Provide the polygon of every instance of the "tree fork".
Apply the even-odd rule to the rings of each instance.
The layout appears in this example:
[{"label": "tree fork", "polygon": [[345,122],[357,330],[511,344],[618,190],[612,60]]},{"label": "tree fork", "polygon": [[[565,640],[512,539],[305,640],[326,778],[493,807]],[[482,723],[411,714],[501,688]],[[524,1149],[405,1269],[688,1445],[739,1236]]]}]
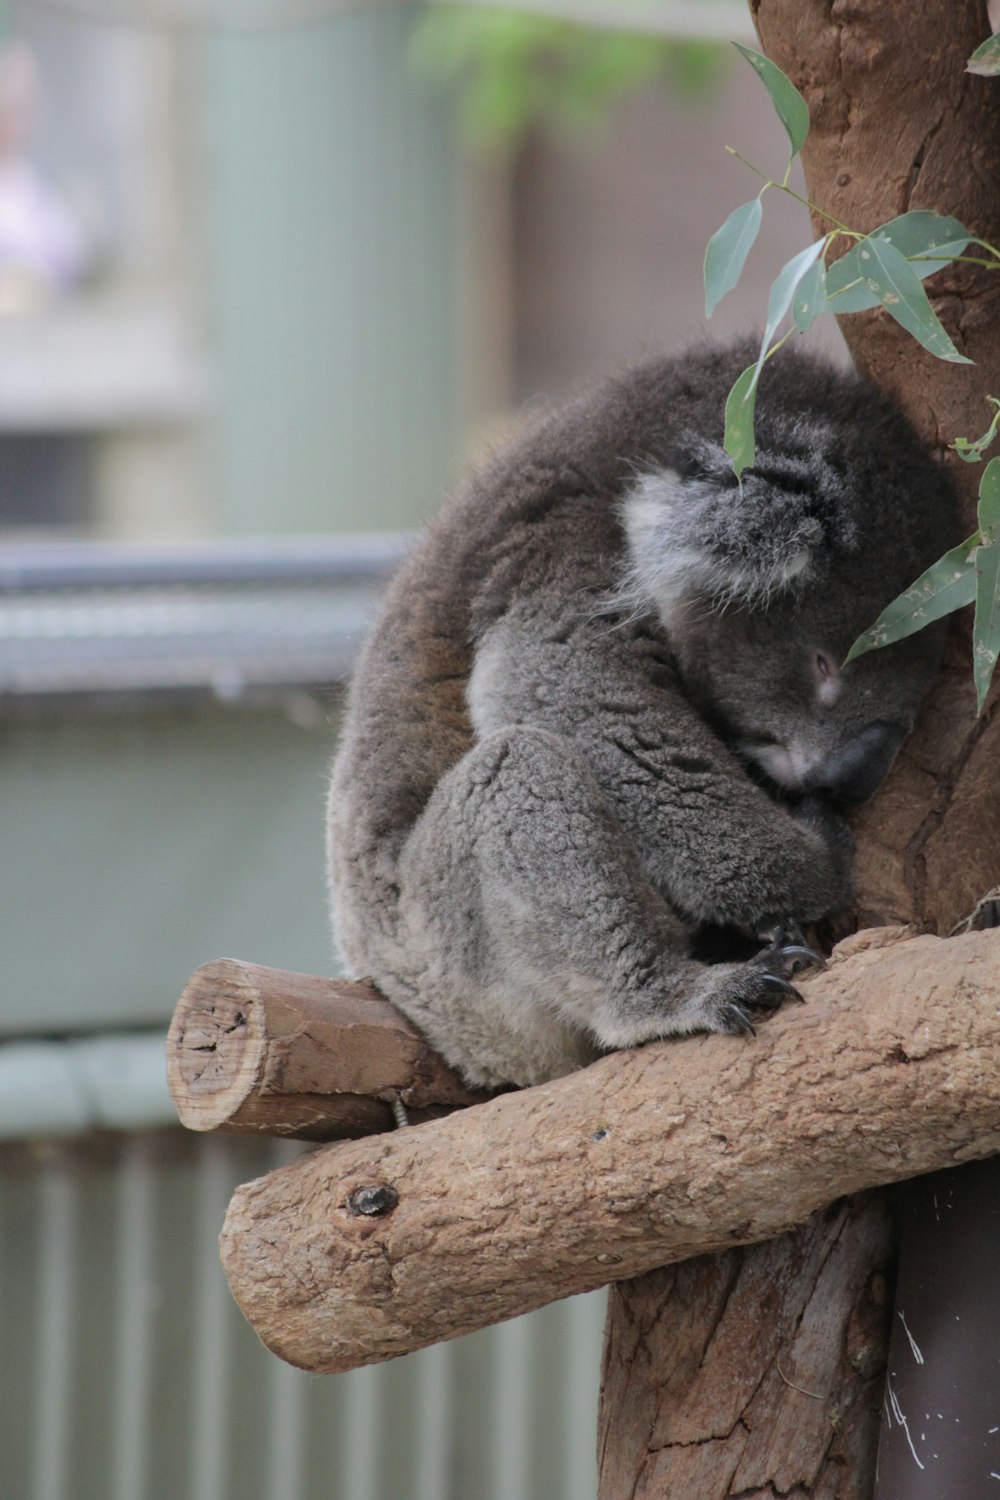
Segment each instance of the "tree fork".
[{"label": "tree fork", "polygon": [[[909,209],[926,208],[953,215],[994,244],[1000,244],[1000,85],[964,72],[968,56],[992,31],[983,0],[956,6],[941,0],[919,6],[883,0],[749,0],[763,51],[788,74],[810,104],[811,129],[802,153],[809,198],[849,227],[865,232]],[[921,720],[878,797],[856,817],[858,911],[862,923],[905,922],[946,934],[997,881],[996,849],[1000,846],[1000,734],[993,695],[987,714],[977,722],[967,630],[960,622],[951,634],[944,670]],[[802,1452],[795,1489],[788,1484],[791,1467],[779,1451],[750,1475],[721,1446],[711,1401],[703,1424],[686,1402],[686,1467],[678,1471],[679,1451],[660,1444],[656,1426],[630,1423],[629,1410],[658,1410],[662,1395],[665,1429],[676,1386],[659,1389],[667,1369],[700,1366],[698,1281],[689,1290],[693,1310],[687,1323],[671,1308],[672,1278],[622,1283],[611,1292],[601,1419],[601,1500],[724,1500],[735,1494],[763,1499],[777,1492],[835,1500],[869,1500],[874,1468],[875,1422],[861,1422],[850,1453],[837,1454],[817,1436],[812,1462]],[[953,466],[968,535],[974,530],[979,467],[959,464],[946,448],[957,436],[977,436],[989,423],[986,394],[1000,395],[1000,276],[969,266],[948,267],[924,283],[939,316],[973,367],[941,362],[922,349],[882,310],[842,317],[839,324],[857,366],[899,403],[925,441]],[[772,1354],[769,1318],[743,1304],[746,1379],[764,1389],[778,1359],[789,1374],[791,1343]],[[857,1306],[853,1288],[844,1287],[838,1305],[830,1304],[823,1348],[815,1347],[821,1383],[846,1380],[842,1357]],[[791,1275],[813,1227],[750,1253],[736,1275],[752,1275],[756,1256],[765,1256],[776,1279]],[[639,1324],[649,1329],[627,1380],[612,1378],[614,1349]],[[884,1240],[870,1250],[869,1279],[879,1276],[885,1256]],[[849,1225],[830,1234],[830,1254],[841,1237],[868,1233]],[[813,229],[825,234],[831,223],[817,213]],[[626,1429],[632,1433],[631,1449],[612,1435]],[[869,1383],[866,1399],[878,1401],[877,1382]],[[871,1358],[884,1364],[884,1345]]]}]

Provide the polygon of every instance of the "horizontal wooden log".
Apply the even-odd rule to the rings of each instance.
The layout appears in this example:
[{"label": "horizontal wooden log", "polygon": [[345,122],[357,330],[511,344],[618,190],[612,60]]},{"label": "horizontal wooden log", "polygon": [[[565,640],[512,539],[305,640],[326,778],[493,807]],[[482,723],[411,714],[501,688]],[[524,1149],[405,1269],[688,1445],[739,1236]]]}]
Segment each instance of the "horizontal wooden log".
[{"label": "horizontal wooden log", "polygon": [[554,1299],[710,1251],[773,1237],[844,1194],[1000,1151],[1000,931],[980,932],[947,941],[882,929],[842,943],[828,972],[807,982],[808,1005],[784,1008],[754,1039],[708,1036],[658,1043],[605,1058],[575,1074],[427,1124],[362,1141],[329,1146],[236,1190],[220,1237],[223,1262],[236,1300],[264,1343],[290,1363],[313,1371],[336,1371],[382,1360],[526,1312]]},{"label": "horizontal wooden log", "polygon": [[426,1120],[490,1096],[470,1091],[428,1046],[416,1029],[368,983],[319,978],[223,958],[203,966],[192,976],[177,1006],[167,1039],[167,1082],[181,1121],[189,1128],[326,1140],[381,1132],[393,1128],[392,1102],[401,1101],[412,1121]]}]

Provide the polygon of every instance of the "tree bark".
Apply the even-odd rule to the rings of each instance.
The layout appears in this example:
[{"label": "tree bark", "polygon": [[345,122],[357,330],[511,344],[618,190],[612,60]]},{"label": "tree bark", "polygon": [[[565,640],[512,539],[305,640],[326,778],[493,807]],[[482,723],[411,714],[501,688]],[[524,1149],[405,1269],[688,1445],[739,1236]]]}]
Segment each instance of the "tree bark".
[{"label": "tree bark", "polygon": [[260,1134],[320,1141],[392,1130],[394,1105],[401,1104],[414,1124],[490,1097],[469,1089],[426,1043],[415,1027],[368,983],[321,978],[223,958],[204,965],[191,977],[175,1010],[167,1041],[167,1082],[181,1122],[192,1130]]},{"label": "tree bark", "polygon": [[[840,1201],[797,1232],[755,1246],[703,1257],[637,1279],[609,1322],[602,1389],[602,1407],[617,1417],[603,1425],[598,1459],[603,1490],[612,1494],[689,1500],[718,1495],[751,1497],[840,1495],[855,1500],[870,1493],[890,1306],[886,1272],[893,1259],[893,1231],[882,1193]],[[622,1474],[635,1478],[630,1491],[619,1484]],[[636,1454],[645,1458],[636,1472]]]},{"label": "tree bark", "polygon": [[[842,223],[865,232],[909,209],[928,208],[954,215],[993,244],[1000,243],[1000,84],[965,73],[966,59],[991,30],[984,0],[916,5],[886,0],[749,0],[764,52],[788,74],[809,102],[811,129],[802,154],[809,198]],[[945,666],[932,699],[879,796],[856,817],[858,914],[861,923],[910,922],[927,931],[947,933],[997,881],[1000,840],[1000,730],[993,693],[986,715],[976,720],[967,619],[951,631]],[[612,1438],[628,1424],[627,1408],[658,1409],[658,1384],[671,1367],[698,1369],[704,1316],[693,1280],[691,1328],[671,1306],[674,1275],[617,1286],[610,1303],[602,1416],[602,1499],[723,1500],[727,1497],[868,1500],[874,1456],[874,1422],[866,1418],[857,1429],[853,1450],[839,1454],[817,1435],[814,1464],[795,1464],[779,1451],[752,1470],[730,1462],[748,1427],[751,1442],[771,1419],[752,1403],[736,1414],[737,1427],[723,1448],[711,1399],[701,1422],[688,1401],[682,1438],[670,1438],[670,1404],[682,1396],[668,1383],[657,1422],[632,1427],[632,1447]],[[974,530],[979,467],[958,463],[946,446],[959,436],[979,436],[991,419],[985,396],[1000,393],[1000,276],[967,266],[946,269],[925,283],[937,313],[973,367],[944,363],[927,353],[881,310],[844,317],[839,323],[856,364],[901,405],[925,440],[953,468],[968,535]],[[766,1391],[778,1358],[787,1375],[794,1344],[772,1350],[773,1315],[750,1296],[762,1256],[776,1281],[788,1282],[819,1230],[812,1226],[772,1247],[743,1253],[728,1300],[740,1307],[748,1389]],[[848,1378],[844,1359],[867,1254],[869,1279],[882,1273],[886,1243],[849,1221],[829,1228],[826,1253],[833,1256],[856,1234],[861,1258],[855,1279],[828,1308],[825,1341],[815,1351],[815,1389],[840,1388]],[[613,1379],[614,1351],[638,1325],[649,1329],[629,1382]],[[831,222],[817,212],[813,228],[826,233]],[[881,1344],[871,1357],[880,1368],[887,1352]]]},{"label": "tree bark", "polygon": [[[222,1258],[234,1296],[263,1341],[289,1362],[314,1371],[335,1371],[382,1360],[510,1317],[560,1297],[709,1251],[774,1237],[846,1193],[1000,1150],[1000,931],[975,933],[949,941],[882,931],[847,940],[828,972],[808,981],[809,1004],[781,1011],[752,1041],[710,1035],[612,1055],[577,1073],[423,1125],[356,1142],[332,1145],[236,1190],[222,1231]],[[843,1231],[832,1224],[794,1239],[787,1253],[822,1265]],[[773,1339],[769,1316],[744,1331],[748,1348],[781,1350],[782,1369],[795,1383],[798,1355]],[[841,1391],[841,1376],[826,1372],[823,1389]],[[858,1281],[840,1278],[855,1303]]]},{"label": "tree bark", "polygon": [[[994,80],[965,73],[965,60],[991,30],[983,0],[912,5],[895,0],[757,0],[751,6],[764,50],[804,92],[810,107],[811,128],[802,154],[810,199],[853,228],[866,231],[909,209],[926,208],[957,216],[973,231],[1000,246],[1000,89]],[[857,819],[859,912],[863,922],[911,921],[928,930],[947,932],[997,879],[994,851],[1000,843],[1000,799],[995,772],[998,747],[995,714],[977,721],[965,620],[959,624],[935,695],[882,793]],[[980,466],[961,463],[946,447],[959,436],[978,436],[990,423],[986,394],[1000,395],[1000,275],[967,265],[945,269],[924,283],[936,311],[972,367],[933,358],[881,309],[840,318],[840,326],[856,364],[900,404],[924,439],[952,469],[963,511],[963,536],[974,531]],[[831,227],[821,215],[813,215],[817,233]]]}]

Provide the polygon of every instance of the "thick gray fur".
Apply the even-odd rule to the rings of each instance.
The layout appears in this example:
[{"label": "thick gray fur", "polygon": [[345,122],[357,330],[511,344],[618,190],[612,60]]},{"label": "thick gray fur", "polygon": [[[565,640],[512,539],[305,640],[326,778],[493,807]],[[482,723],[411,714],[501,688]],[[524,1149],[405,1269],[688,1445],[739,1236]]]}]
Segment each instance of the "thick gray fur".
[{"label": "thick gray fur", "polygon": [[949,484],[901,420],[864,382],[788,349],[765,367],[758,399],[758,459],[739,490],[720,446],[724,395],[755,351],[747,345],[643,363],[551,417],[499,456],[447,507],[395,580],[355,676],[330,794],[330,866],[336,930],[348,966],[373,980],[473,1084],[531,1083],[577,1068],[601,1051],[695,1030],[746,1031],[748,1010],[777,1003],[768,962],[697,962],[691,943],[707,924],[758,934],[823,918],[849,902],[851,847],[840,810],[871,793],[911,724],[936,668],[941,632],[932,629],[838,669],[852,641],[896,594],[957,539]]}]

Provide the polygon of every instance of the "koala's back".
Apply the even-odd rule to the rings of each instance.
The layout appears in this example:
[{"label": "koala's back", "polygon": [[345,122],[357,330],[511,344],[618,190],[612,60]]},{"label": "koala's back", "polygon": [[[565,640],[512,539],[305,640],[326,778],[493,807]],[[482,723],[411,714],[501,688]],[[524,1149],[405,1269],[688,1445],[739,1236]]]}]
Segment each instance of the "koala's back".
[{"label": "koala's back", "polygon": [[675,383],[675,361],[663,359],[631,372],[549,417],[501,453],[448,504],[391,583],[353,679],[330,794],[331,860],[343,944],[347,907],[360,882],[371,887],[362,894],[366,924],[388,915],[382,904],[401,846],[442,775],[465,754],[474,740],[466,696],[478,637],[491,620],[501,616],[514,595],[528,595],[537,579],[555,568],[569,597],[592,582],[594,550],[603,557],[606,584],[611,581],[621,549],[621,531],[614,504],[636,467],[662,460],[672,432],[719,421],[706,385],[721,391],[734,360],[712,350],[703,357],[708,377]]}]

